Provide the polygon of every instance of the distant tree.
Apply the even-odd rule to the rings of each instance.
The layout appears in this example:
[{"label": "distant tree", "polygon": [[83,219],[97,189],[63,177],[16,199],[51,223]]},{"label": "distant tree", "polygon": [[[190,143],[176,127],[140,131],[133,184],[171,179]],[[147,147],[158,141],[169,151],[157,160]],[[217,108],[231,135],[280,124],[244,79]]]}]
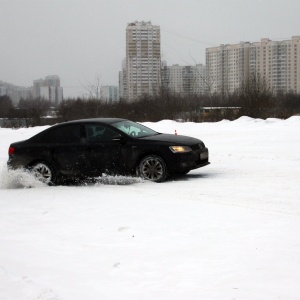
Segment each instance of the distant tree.
[{"label": "distant tree", "polygon": [[276,104],[274,108],[274,112],[273,113],[275,117],[280,118],[287,118],[293,115],[300,115],[300,95],[292,92],[288,92],[290,93],[278,93],[276,96],[276,100],[275,102]]},{"label": "distant tree", "polygon": [[77,119],[86,118],[93,118],[101,116],[102,113],[103,115],[103,108],[104,104],[95,99],[84,99],[78,98],[76,99],[70,99],[62,102],[58,107],[58,115],[65,121],[73,120]]},{"label": "distant tree", "polygon": [[242,114],[255,118],[265,118],[270,117],[270,113],[274,107],[274,99],[273,94],[268,84],[264,78],[262,78],[260,74],[256,74],[252,73],[248,81],[244,83],[238,91],[238,96],[240,104],[242,108]]},{"label": "distant tree", "polygon": [[88,95],[88,98],[91,99],[100,100],[101,98],[100,90],[101,86],[101,76],[98,74],[97,74],[94,79],[94,82],[92,82],[86,81],[85,83],[81,83],[82,86],[86,91]]},{"label": "distant tree", "polygon": [[49,109],[50,107],[50,102],[39,98],[35,99],[20,99],[18,106],[20,110],[19,117],[30,119],[30,123],[32,126],[41,125],[41,117],[45,115]]},{"label": "distant tree", "polygon": [[7,118],[11,116],[12,115],[13,107],[12,101],[9,96],[4,95],[6,96],[0,96],[0,118]]},{"label": "distant tree", "polygon": [[216,77],[214,74],[210,74],[206,73],[204,77],[198,70],[197,67],[198,64],[191,54],[190,55],[195,64],[195,66],[194,67],[196,72],[206,87],[206,93],[208,97],[209,101],[209,106],[212,107],[213,107],[213,99],[214,101],[213,92],[213,88],[216,83]]}]

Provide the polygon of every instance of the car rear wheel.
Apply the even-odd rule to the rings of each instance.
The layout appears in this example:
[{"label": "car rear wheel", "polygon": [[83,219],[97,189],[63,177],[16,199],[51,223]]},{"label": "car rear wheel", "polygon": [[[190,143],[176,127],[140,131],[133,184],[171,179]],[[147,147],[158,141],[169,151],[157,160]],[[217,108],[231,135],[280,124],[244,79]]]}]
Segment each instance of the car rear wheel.
[{"label": "car rear wheel", "polygon": [[47,163],[43,162],[38,162],[31,167],[31,171],[33,174],[37,179],[38,180],[48,185],[54,184],[56,179],[55,174],[53,170]]},{"label": "car rear wheel", "polygon": [[165,180],[167,178],[168,174],[166,165],[164,161],[161,157],[154,155],[149,155],[145,157],[144,157],[139,164],[138,168],[138,172],[141,177],[146,180],[149,180],[155,182],[161,182]]}]

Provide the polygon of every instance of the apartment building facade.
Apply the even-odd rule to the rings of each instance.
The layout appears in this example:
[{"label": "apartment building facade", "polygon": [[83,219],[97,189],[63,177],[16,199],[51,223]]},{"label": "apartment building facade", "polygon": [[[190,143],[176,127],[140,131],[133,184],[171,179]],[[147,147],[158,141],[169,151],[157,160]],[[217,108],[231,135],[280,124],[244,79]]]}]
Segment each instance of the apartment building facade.
[{"label": "apartment building facade", "polygon": [[50,86],[42,86],[40,89],[40,96],[42,99],[50,101],[51,104],[53,105],[57,105],[62,102],[63,96],[63,89],[62,87]]},{"label": "apartment building facade", "polygon": [[44,85],[45,83],[44,79],[36,79],[38,80],[33,80],[33,98],[37,98],[41,97],[41,89]]},{"label": "apartment building facade", "polygon": [[59,76],[55,75],[50,75],[52,76],[46,76],[45,79],[38,79],[33,81],[33,97],[36,98],[41,98],[50,101],[52,105],[57,105],[62,102],[63,98],[63,89],[60,85],[60,80]]},{"label": "apartment building facade", "polygon": [[0,96],[4,96],[7,95],[7,87],[5,86],[0,86]]},{"label": "apartment building facade", "polygon": [[156,95],[161,84],[161,65],[160,42],[161,44],[160,35],[160,27],[144,21],[140,22],[136,22],[127,24],[126,31],[126,59],[123,74],[120,74],[124,83],[122,88],[122,97],[130,102],[136,100],[145,95]]},{"label": "apartment building facade", "polygon": [[300,36],[293,36],[290,40],[278,41],[272,41],[265,38],[258,42],[251,43],[249,42],[242,42],[238,44],[226,45],[221,45],[217,47],[206,48],[206,78],[208,85],[208,93],[229,94],[237,90],[240,86],[248,81],[252,74],[259,75],[261,79],[264,79],[273,92],[277,93],[282,92],[291,92],[300,93]]},{"label": "apartment building facade", "polygon": [[0,81],[0,96],[9,96],[11,99],[13,104],[16,105],[19,103],[20,99],[31,99],[33,90],[32,88],[15,86],[15,85],[7,83]]},{"label": "apartment building facade", "polygon": [[162,86],[167,89],[172,93],[184,96],[195,95],[202,95],[206,94],[207,90],[206,77],[206,70],[205,66],[201,64],[197,64],[196,66],[181,66],[177,64],[171,66],[163,65],[161,72],[162,82]]},{"label": "apartment building facade", "polygon": [[110,104],[114,103],[119,101],[119,87],[115,86],[101,86],[100,91],[100,97],[101,101],[103,101]]}]

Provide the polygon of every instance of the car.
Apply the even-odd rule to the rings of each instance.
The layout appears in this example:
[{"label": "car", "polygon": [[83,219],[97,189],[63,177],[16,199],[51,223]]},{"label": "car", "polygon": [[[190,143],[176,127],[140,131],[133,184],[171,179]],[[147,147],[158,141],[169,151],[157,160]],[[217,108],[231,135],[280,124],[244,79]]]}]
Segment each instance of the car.
[{"label": "car", "polygon": [[9,169],[15,169],[22,168],[31,171],[41,181],[49,185],[53,185],[65,180],[83,178],[95,178],[103,174],[126,175],[137,175],[146,180],[157,182],[165,181],[171,174],[187,174],[190,170],[209,165],[209,152],[201,140],[186,136],[159,133],[141,124],[126,119],[114,118],[94,118],[70,121],[54,125],[26,140],[17,142],[11,144],[8,151],[9,157],[7,164]]}]

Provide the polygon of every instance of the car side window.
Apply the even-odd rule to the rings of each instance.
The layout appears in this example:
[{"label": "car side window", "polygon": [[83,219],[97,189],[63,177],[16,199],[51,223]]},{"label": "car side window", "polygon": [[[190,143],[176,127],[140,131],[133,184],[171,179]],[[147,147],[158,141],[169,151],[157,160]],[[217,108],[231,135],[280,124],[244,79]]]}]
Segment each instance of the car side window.
[{"label": "car side window", "polygon": [[47,133],[41,137],[40,142],[47,143],[57,144],[76,143],[80,143],[80,125],[68,125],[70,126],[65,126],[57,128],[55,128]]},{"label": "car side window", "polygon": [[88,143],[89,142],[94,142],[111,141],[113,138],[120,137],[122,136],[119,133],[112,129],[108,127],[103,125],[93,124],[89,124],[85,125],[85,130]]}]

